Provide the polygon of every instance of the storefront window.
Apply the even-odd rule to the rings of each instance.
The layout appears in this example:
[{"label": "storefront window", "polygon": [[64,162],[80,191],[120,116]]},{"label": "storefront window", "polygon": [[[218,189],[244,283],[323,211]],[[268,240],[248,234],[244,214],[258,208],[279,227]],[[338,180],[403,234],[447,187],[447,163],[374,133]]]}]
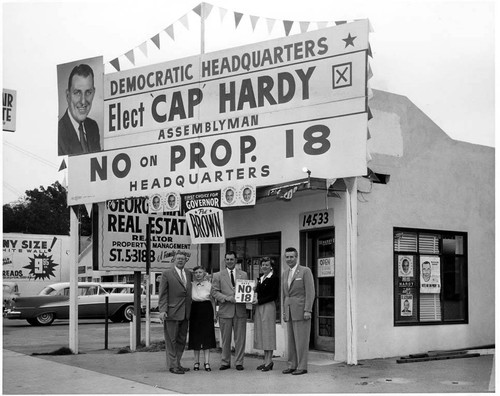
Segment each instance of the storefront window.
[{"label": "storefront window", "polygon": [[398,228],[394,230],[394,325],[445,324],[468,323],[467,301],[467,254],[466,243],[467,237],[466,233],[411,230]]},{"label": "storefront window", "polygon": [[[281,245],[281,233],[273,233],[271,234],[264,234],[252,236],[227,239],[227,250],[235,251],[237,255],[237,265],[248,274],[249,279],[256,280],[260,273],[260,261],[262,257],[269,256],[274,262],[274,273],[281,279],[280,257]],[[276,321],[280,323],[281,313],[280,299],[278,299],[276,317]],[[253,320],[252,312],[249,311],[249,319]]]}]

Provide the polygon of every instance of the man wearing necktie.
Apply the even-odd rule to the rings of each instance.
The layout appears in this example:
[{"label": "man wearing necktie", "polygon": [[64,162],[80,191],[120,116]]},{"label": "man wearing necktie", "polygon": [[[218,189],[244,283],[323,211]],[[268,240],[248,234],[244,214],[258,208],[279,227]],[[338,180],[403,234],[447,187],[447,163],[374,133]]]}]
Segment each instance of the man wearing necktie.
[{"label": "man wearing necktie", "polygon": [[101,151],[99,128],[97,122],[87,116],[92,108],[92,102],[95,94],[94,79],[94,74],[92,68],[88,65],[82,64],[74,67],[69,77],[68,84],[66,91],[66,99],[68,106],[67,110],[58,122],[58,155],[70,155]]},{"label": "man wearing necktie", "polygon": [[283,318],[287,325],[287,338],[288,368],[283,371],[283,374],[301,375],[307,373],[308,354],[311,326],[312,309],[315,297],[315,292],[313,276],[310,269],[298,264],[298,253],[295,248],[291,247],[285,249],[285,261],[289,268],[284,273],[282,287],[284,302]]},{"label": "man wearing necktie", "polygon": [[231,364],[231,337],[234,332],[235,352],[235,361],[236,369],[240,371],[244,369],[243,364],[246,336],[246,323],[247,319],[246,304],[242,303],[236,303],[235,296],[235,284],[238,279],[248,279],[246,272],[235,268],[236,262],[236,253],[232,251],[228,251],[225,256],[225,262],[226,268],[213,275],[212,289],[211,293],[213,297],[219,305],[218,316],[220,324],[222,354],[220,370],[225,370],[230,368]]},{"label": "man wearing necktie", "polygon": [[164,271],[161,276],[159,294],[159,317],[164,327],[164,334],[166,349],[167,367],[171,373],[178,374],[183,374],[190,369],[181,366],[181,358],[185,348],[192,300],[191,293],[192,286],[191,282],[192,274],[184,269],[187,260],[185,253],[178,251],[174,259],[174,266]]}]

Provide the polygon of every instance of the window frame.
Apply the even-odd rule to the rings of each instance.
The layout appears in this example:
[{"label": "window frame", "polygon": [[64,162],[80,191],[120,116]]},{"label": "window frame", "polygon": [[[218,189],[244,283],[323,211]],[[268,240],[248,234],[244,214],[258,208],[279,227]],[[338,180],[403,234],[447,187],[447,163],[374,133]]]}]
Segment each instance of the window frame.
[{"label": "window frame", "polygon": [[[393,227],[392,239],[393,259],[393,325],[398,327],[403,326],[427,326],[444,325],[469,324],[469,290],[468,267],[468,232],[428,229],[397,227]],[[440,259],[440,270],[441,286],[439,294],[440,310],[441,319],[432,321],[423,321],[420,317],[420,297],[422,293],[420,291],[420,267],[419,269],[420,256],[438,256]],[[463,258],[463,267],[461,275],[464,281],[462,292],[464,308],[463,319],[459,319],[445,320],[445,290],[444,277],[445,271],[444,260],[445,256],[459,257]],[[400,290],[398,270],[398,255],[414,256],[415,299],[413,309],[416,313],[416,319],[412,320],[403,321],[399,315],[399,308]],[[400,250],[396,250],[396,235],[399,233],[416,233],[416,251]],[[420,239],[421,234],[432,234],[439,235],[439,254],[425,252],[421,252]],[[459,236],[463,238],[463,252],[460,254],[448,255],[443,252],[443,239],[451,236],[455,238]]]}]

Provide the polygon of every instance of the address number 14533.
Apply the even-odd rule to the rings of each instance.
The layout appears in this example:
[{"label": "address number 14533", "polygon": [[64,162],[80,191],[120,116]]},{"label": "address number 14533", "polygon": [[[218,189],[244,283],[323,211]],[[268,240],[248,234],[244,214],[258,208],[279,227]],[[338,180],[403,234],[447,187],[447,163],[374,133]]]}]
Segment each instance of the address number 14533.
[{"label": "address number 14533", "polygon": [[307,229],[316,228],[322,227],[333,226],[333,209],[326,209],[312,212],[301,213],[299,217],[300,217],[299,230]]}]

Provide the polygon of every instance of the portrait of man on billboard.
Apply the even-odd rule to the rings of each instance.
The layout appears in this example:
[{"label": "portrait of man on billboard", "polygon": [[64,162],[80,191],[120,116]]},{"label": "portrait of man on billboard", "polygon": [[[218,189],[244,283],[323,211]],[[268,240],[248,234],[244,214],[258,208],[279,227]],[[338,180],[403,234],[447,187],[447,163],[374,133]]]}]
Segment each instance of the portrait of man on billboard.
[{"label": "portrait of man on billboard", "polygon": [[[103,118],[103,103],[102,94],[103,68],[102,57],[99,57],[61,65],[58,66],[59,102],[58,143],[58,155],[74,155],[102,151],[100,128]],[[91,110],[94,118],[90,117]],[[96,86],[99,92],[97,93]]]}]

